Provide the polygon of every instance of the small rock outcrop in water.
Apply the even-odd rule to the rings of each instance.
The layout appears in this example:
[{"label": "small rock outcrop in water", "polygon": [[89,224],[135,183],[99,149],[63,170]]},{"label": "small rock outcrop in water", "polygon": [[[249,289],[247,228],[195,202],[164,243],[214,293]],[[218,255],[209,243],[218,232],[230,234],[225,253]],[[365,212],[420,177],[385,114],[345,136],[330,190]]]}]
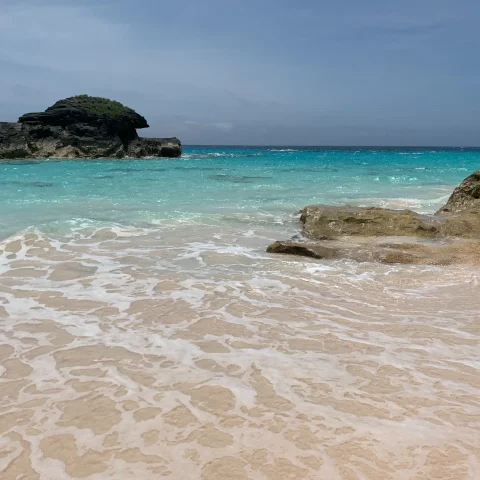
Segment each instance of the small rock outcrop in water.
[{"label": "small rock outcrop in water", "polygon": [[311,205],[304,208],[301,212],[303,242],[279,241],[269,246],[267,252],[298,255],[321,259],[343,258],[358,261],[374,261],[384,263],[422,264],[441,265],[456,263],[471,263],[480,264],[480,172],[476,172],[467,178],[455,190],[446,204],[434,215],[422,215],[409,210],[394,210],[379,208],[365,208],[346,206]]},{"label": "small rock outcrop in water", "polygon": [[117,102],[99,97],[90,97],[85,94],[58,101],[44,112],[28,113],[20,117],[18,123],[0,122],[0,159],[33,158],[121,158],[128,157],[139,158],[148,156],[159,157],[177,157],[181,155],[182,149],[180,141],[176,138],[140,138],[135,130],[149,127],[146,119],[131,109]]},{"label": "small rock outcrop in water", "polygon": [[459,237],[480,239],[480,215],[467,210],[460,214],[448,216],[438,215],[422,215],[410,210],[393,210],[381,208],[368,208],[344,206],[311,205],[304,208],[301,212],[301,220],[303,224],[303,236],[318,240],[330,240],[344,236],[364,236],[369,237],[384,236],[409,236],[429,238],[454,236]]},{"label": "small rock outcrop in water", "polygon": [[462,182],[454,191],[447,202],[447,204],[440,209],[435,215],[449,215],[456,214],[467,211],[480,213],[480,171],[476,171]]}]

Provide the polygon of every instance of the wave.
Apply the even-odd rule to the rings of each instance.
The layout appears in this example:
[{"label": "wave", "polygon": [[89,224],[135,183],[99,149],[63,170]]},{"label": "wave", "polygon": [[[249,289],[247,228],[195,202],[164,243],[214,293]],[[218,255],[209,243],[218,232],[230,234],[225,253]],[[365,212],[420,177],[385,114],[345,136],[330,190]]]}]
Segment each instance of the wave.
[{"label": "wave", "polygon": [[390,198],[386,197],[382,198],[377,197],[373,197],[350,199],[341,199],[341,202],[352,205],[362,207],[369,207],[371,206],[383,208],[402,209],[412,209],[423,214],[432,214],[448,201],[449,195],[445,195],[434,199],[425,199],[410,197],[406,197]]},{"label": "wave", "polygon": [[212,152],[208,153],[200,153],[182,154],[181,159],[186,160],[199,160],[219,158],[241,158],[256,157],[260,157],[264,155],[261,153],[238,153],[216,152]]},{"label": "wave", "polygon": [[430,153],[437,153],[433,151],[429,152],[396,152],[400,155],[422,155]]}]

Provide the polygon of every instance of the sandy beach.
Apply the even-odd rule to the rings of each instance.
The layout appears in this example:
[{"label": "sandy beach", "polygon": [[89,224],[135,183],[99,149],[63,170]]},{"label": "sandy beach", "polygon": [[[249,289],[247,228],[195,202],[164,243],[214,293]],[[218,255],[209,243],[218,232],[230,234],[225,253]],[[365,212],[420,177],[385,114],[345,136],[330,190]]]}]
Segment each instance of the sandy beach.
[{"label": "sandy beach", "polygon": [[[264,237],[276,235],[265,228],[257,237],[233,228],[223,228],[219,235],[215,227],[177,225],[174,235],[171,227],[151,229],[79,227],[68,235],[53,237],[31,230],[3,242],[0,249],[0,372],[2,393],[0,407],[0,470],[5,480],[89,479],[94,480],[143,478],[222,480],[272,479],[474,479],[478,472],[479,375],[474,360],[477,356],[480,301],[477,269],[466,266],[439,267],[391,266],[343,262],[298,261],[263,253]],[[200,244],[199,238],[214,239]]]}]

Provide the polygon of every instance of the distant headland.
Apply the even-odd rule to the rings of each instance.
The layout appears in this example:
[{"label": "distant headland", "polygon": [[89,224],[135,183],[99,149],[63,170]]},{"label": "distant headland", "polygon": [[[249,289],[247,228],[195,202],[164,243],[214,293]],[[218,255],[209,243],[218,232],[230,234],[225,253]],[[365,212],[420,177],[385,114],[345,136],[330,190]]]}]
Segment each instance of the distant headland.
[{"label": "distant headland", "polygon": [[43,112],[27,113],[21,116],[17,122],[0,122],[0,159],[37,158],[112,158],[179,157],[182,152],[181,142],[176,138],[140,138],[136,130],[149,127],[145,118],[121,103],[100,97],[91,97],[87,95],[80,95],[58,101]]}]

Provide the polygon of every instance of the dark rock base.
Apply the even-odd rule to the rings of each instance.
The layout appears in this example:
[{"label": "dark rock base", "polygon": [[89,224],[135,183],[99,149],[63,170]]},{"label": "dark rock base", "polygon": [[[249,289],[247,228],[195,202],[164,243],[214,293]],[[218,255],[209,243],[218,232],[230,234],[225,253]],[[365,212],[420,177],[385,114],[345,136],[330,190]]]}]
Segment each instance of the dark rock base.
[{"label": "dark rock base", "polygon": [[110,129],[108,124],[102,125],[74,124],[63,127],[59,126],[0,122],[0,159],[41,158],[119,158],[132,157],[136,158],[151,157],[179,157],[182,152],[181,142],[175,138],[161,139],[139,138],[135,132],[120,136],[118,132]]}]

